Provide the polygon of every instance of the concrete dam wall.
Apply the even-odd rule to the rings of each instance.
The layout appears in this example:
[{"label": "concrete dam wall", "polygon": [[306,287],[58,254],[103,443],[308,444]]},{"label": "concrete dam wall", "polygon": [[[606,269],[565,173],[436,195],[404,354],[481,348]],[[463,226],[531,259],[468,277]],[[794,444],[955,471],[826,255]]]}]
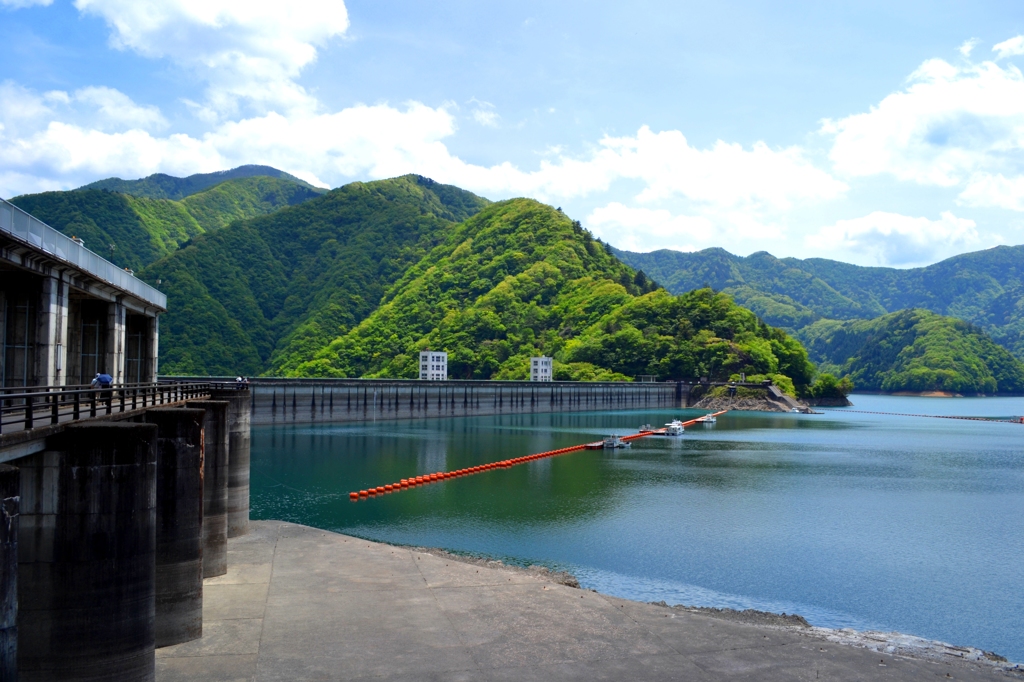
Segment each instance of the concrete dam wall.
[{"label": "concrete dam wall", "polygon": [[261,378],[251,380],[251,423],[255,425],[301,423],[326,423],[504,414],[686,407],[691,386],[681,382],[647,383],[601,382],[451,381],[324,379],[283,379]]}]

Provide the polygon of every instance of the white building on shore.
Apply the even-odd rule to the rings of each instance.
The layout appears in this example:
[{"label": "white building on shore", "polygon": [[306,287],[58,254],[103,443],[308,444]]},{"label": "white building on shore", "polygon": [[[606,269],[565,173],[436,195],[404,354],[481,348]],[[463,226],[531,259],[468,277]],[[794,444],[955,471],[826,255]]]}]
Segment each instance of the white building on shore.
[{"label": "white building on shore", "polygon": [[444,381],[448,379],[447,365],[448,361],[447,352],[441,351],[426,350],[420,352],[420,363],[419,380]]},{"label": "white building on shore", "polygon": [[544,356],[530,358],[530,381],[553,381],[553,362],[552,358]]}]

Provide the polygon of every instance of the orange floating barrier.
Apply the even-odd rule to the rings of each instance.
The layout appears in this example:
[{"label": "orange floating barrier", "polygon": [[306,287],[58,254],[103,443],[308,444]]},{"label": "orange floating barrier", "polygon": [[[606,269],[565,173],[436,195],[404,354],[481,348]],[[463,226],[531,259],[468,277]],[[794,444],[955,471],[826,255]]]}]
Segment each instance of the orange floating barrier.
[{"label": "orange floating barrier", "polygon": [[[389,492],[397,491],[404,488],[427,484],[461,476],[484,472],[499,468],[506,468],[540,459],[577,451],[602,449],[604,444],[600,441],[591,443],[585,443],[565,448],[523,456],[446,472],[438,472],[400,480],[400,482],[349,493],[349,498],[355,500]],[[664,430],[656,431],[645,431],[622,437],[622,441],[630,441],[664,432]],[[686,426],[696,423],[698,419],[682,423]],[[716,417],[728,411],[726,410],[709,415]]]}]

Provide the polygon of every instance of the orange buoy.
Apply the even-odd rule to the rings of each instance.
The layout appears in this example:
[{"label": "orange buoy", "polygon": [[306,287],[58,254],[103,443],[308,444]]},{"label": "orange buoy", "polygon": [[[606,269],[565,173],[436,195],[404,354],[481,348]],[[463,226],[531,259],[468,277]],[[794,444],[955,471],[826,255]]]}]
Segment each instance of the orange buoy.
[{"label": "orange buoy", "polygon": [[385,490],[384,486],[378,486],[376,489],[377,494],[378,493],[382,493],[386,491]]},{"label": "orange buoy", "polygon": [[357,500],[359,497],[359,493],[357,492],[350,492],[349,495],[350,499]]}]

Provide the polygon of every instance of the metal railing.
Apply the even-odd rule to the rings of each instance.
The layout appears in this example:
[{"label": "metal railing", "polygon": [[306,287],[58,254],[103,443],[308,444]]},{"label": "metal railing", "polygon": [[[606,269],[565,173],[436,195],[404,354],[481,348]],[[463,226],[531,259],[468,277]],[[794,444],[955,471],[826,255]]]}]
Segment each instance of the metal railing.
[{"label": "metal railing", "polygon": [[234,384],[224,385],[217,382],[160,382],[117,385],[109,388],[96,388],[89,386],[43,386],[0,389],[0,434],[31,429],[181,402],[208,396],[213,389],[235,388]]},{"label": "metal railing", "polygon": [[29,245],[78,268],[102,280],[159,308],[166,309],[166,295],[110,262],[14,205],[0,198],[0,230]]}]

